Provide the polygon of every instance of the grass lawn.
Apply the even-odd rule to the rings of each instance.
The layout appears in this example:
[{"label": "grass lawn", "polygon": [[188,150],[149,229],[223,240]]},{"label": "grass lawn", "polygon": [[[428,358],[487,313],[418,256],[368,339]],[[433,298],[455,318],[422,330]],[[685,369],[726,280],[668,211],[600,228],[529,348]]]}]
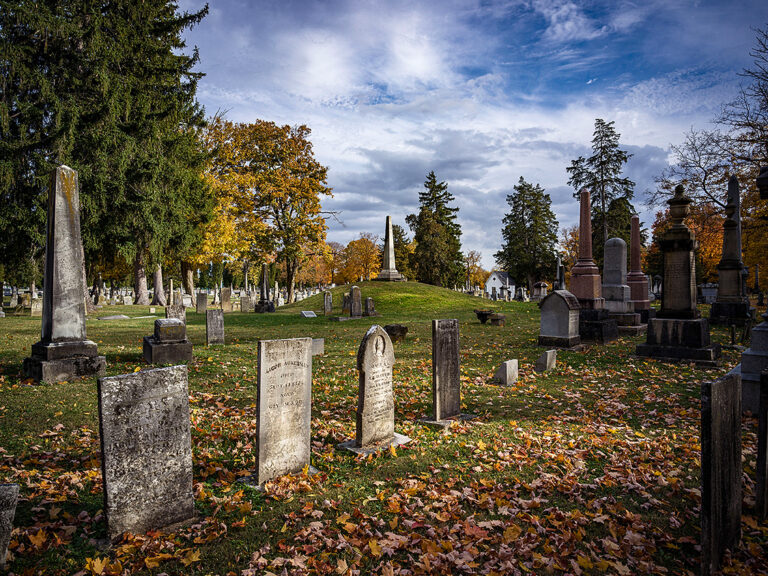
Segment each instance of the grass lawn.
[{"label": "grass lawn", "polygon": [[[387,574],[697,574],[699,558],[700,466],[700,382],[720,376],[739,361],[737,352],[725,350],[723,368],[702,369],[633,358],[634,345],[645,337],[627,338],[580,353],[560,351],[555,371],[537,375],[539,309],[535,303],[494,303],[418,283],[360,283],[363,298],[373,296],[380,318],[344,321],[300,318],[299,310],[322,311],[322,294],[270,314],[225,314],[226,346],[205,347],[205,316],[187,311],[188,335],[195,345],[195,360],[189,366],[195,494],[198,519],[177,532],[130,535],[108,549],[105,545],[95,379],[32,387],[20,377],[21,362],[39,338],[40,318],[7,316],[0,322],[0,481],[20,483],[21,494],[10,549],[9,570],[16,574]],[[257,340],[310,336],[325,338],[325,355],[313,359],[312,462],[319,475],[279,478],[260,493],[236,481],[255,470]],[[357,391],[356,352],[364,333],[373,324],[404,323],[410,328],[407,341],[395,345],[394,381],[396,430],[413,438],[409,444],[365,458],[337,450],[335,445],[353,437]],[[442,433],[417,423],[431,412],[431,319],[456,317],[460,322],[463,408],[479,417]],[[109,376],[144,369],[140,342],[152,331],[153,317],[101,322],[99,315],[147,316],[148,306],[109,306],[88,318],[88,334],[106,357]],[[751,517],[756,459],[756,421],[745,418],[743,547],[727,561],[729,574],[768,573],[768,526]],[[503,360],[518,358],[521,376],[515,387],[501,388],[489,380]],[[479,324],[472,309],[489,306],[508,315],[505,328]],[[340,313],[343,286],[333,290],[335,312]],[[713,329],[713,341],[726,343],[726,329]]]}]

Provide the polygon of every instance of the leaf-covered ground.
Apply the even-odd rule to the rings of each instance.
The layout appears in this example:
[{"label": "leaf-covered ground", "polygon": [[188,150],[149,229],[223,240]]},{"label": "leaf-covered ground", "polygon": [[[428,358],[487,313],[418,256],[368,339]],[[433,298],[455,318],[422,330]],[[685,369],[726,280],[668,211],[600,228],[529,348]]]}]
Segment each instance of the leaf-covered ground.
[{"label": "leaf-covered ground", "polygon": [[[322,308],[320,295],[270,315],[226,314],[227,346],[205,347],[205,317],[188,311],[188,332],[196,347],[189,374],[197,520],[174,532],[133,535],[108,548],[105,542],[95,380],[90,380],[33,387],[19,377],[21,362],[39,336],[39,318],[6,317],[0,336],[0,481],[20,483],[21,493],[10,549],[9,570],[15,574],[237,574],[411,574],[698,574],[700,493],[699,384],[722,374],[739,359],[736,352],[726,350],[724,368],[706,370],[633,358],[635,338],[580,352],[559,352],[557,370],[544,375],[534,372],[539,313],[535,303],[491,303],[508,316],[505,328],[479,324],[471,310],[490,303],[446,290],[415,284],[363,283],[363,296],[375,297],[379,324],[400,322],[409,325],[408,341],[397,345],[394,378],[397,431],[413,438],[409,444],[368,457],[354,457],[335,448],[353,435],[357,388],[356,350],[372,319],[343,322],[299,318],[298,310]],[[254,471],[256,358],[257,340],[302,336],[325,337],[325,355],[313,360],[312,463],[320,474],[280,478],[260,493],[237,481]],[[431,411],[431,323],[432,318],[460,319],[464,410],[479,416],[441,433],[417,422]],[[756,455],[756,421],[744,418],[744,506],[742,547],[726,561],[726,574],[768,574],[768,526],[752,517]],[[107,357],[109,375],[144,369],[140,339],[152,331],[152,317],[106,322],[89,316],[88,333]],[[502,360],[519,358],[521,376],[515,387],[501,388],[489,380]],[[147,307],[107,307],[98,314],[147,315]],[[715,341],[726,342],[725,330],[713,330]],[[333,291],[338,308],[342,288]]]}]

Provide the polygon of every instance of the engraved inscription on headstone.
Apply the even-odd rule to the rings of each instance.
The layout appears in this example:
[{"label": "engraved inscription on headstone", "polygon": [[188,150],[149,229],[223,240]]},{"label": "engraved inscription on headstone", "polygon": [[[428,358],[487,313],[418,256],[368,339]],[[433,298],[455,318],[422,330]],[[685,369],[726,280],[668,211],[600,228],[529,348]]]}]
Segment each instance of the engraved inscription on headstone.
[{"label": "engraved inscription on headstone", "polygon": [[191,519],[194,514],[190,421],[187,376],[187,369],[184,365],[143,371],[131,374],[98,379],[99,420],[100,424],[105,507],[109,537],[112,541],[125,532],[141,533],[171,525]]},{"label": "engraved inscription on headstone", "polygon": [[258,412],[258,440],[256,448],[256,456],[258,467],[255,477],[255,483],[260,484],[282,475],[301,472],[310,462],[312,360],[312,338],[298,338],[292,339],[259,341],[258,352],[259,363],[257,400]]},{"label": "engraved inscription on headstone", "polygon": [[693,253],[685,251],[666,252],[664,268],[665,273],[664,278],[665,283],[663,296],[665,309],[672,310],[687,310],[695,306],[695,279],[693,273]]},{"label": "engraved inscription on headstone", "polygon": [[394,404],[392,378],[392,371],[394,363],[394,355],[392,343],[386,332],[380,326],[373,326],[365,335],[358,351],[357,365],[359,373],[359,391],[357,412],[355,446],[360,447],[368,447],[391,442],[394,436]]}]

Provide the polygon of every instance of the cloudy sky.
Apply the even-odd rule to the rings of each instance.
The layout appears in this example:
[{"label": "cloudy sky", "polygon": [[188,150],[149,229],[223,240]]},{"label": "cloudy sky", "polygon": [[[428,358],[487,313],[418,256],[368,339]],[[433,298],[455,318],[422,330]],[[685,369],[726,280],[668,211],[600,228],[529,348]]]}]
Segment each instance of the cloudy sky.
[{"label": "cloudy sky", "polygon": [[[755,39],[753,28],[768,26],[768,3],[762,0],[704,1],[672,0],[497,0],[374,1],[370,0],[209,0],[210,14],[186,36],[188,45],[199,47],[203,78],[197,95],[210,115],[222,110],[233,121],[271,120],[281,124],[308,124],[317,159],[329,167],[329,182],[335,197],[324,202],[324,209],[339,212],[339,221],[329,220],[328,240],[346,243],[366,231],[383,236],[385,214],[405,227],[404,216],[417,210],[418,194],[430,169],[446,182],[458,205],[464,250],[479,250],[488,269],[501,242],[501,221],[507,209],[506,198],[520,177],[543,186],[550,195],[561,228],[577,223],[578,206],[568,185],[566,168],[574,158],[589,153],[595,117],[614,121],[623,147],[633,154],[624,173],[637,183],[635,205],[647,227],[652,222],[652,210],[644,206],[644,193],[669,160],[668,145],[680,142],[691,127],[705,128],[736,91]],[[196,10],[204,4],[198,0],[181,0],[181,9]]]}]

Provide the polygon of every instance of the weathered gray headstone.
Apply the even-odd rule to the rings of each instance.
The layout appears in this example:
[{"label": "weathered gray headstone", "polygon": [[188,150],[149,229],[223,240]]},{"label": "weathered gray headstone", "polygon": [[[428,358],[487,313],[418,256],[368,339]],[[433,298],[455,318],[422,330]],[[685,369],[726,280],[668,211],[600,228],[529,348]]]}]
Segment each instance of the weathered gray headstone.
[{"label": "weathered gray headstone", "polygon": [[193,476],[187,372],[186,366],[173,366],[118,376],[99,378],[98,391],[105,509],[110,540],[114,540],[125,532],[140,533],[169,526],[192,519],[194,515]]},{"label": "weathered gray headstone", "polygon": [[7,549],[10,539],[13,527],[13,522],[18,498],[19,488],[17,484],[0,484],[0,569],[5,569]]},{"label": "weathered gray headstone", "polygon": [[494,375],[494,380],[503,386],[510,386],[518,380],[518,359],[513,359],[504,362],[497,370]]},{"label": "weathered gray headstone", "polygon": [[324,291],[324,315],[332,315],[333,300],[332,293],[329,291]]},{"label": "weathered gray headstone", "polygon": [[240,304],[241,312],[253,312],[254,306],[252,302],[250,297],[245,295],[240,297]]},{"label": "weathered gray headstone", "polygon": [[208,295],[203,292],[199,292],[196,297],[196,311],[199,315],[205,313],[208,307]]},{"label": "weathered gray headstone", "polygon": [[186,310],[182,304],[173,304],[165,307],[166,318],[173,318],[178,319],[185,323],[186,323]]},{"label": "weathered gray headstone", "polygon": [[354,318],[362,317],[362,306],[360,289],[356,286],[352,286],[350,292],[350,316]]},{"label": "weathered gray headstone", "polygon": [[540,323],[540,334],[538,340],[539,346],[555,346],[565,348],[573,348],[581,345],[579,330],[579,319],[581,307],[577,298],[567,290],[555,290],[544,298],[539,304],[541,310]]},{"label": "weathered gray headstone", "polygon": [[365,306],[364,315],[368,317],[372,317],[378,315],[375,309],[374,299],[368,296],[365,300]]},{"label": "weathered gray headstone", "polygon": [[556,365],[557,351],[556,349],[553,349],[542,352],[542,353],[537,360],[535,366],[535,371],[540,372],[546,372],[554,369]]},{"label": "weathered gray headstone", "polygon": [[98,356],[97,345],[86,338],[85,295],[82,276],[83,264],[83,252],[80,228],[79,194],[77,172],[65,166],[60,166],[54,171],[48,196],[47,234],[41,340],[32,346],[32,356],[25,359],[23,369],[25,376],[38,381],[55,382],[69,380],[75,377],[104,374],[106,365],[105,356]]},{"label": "weathered gray headstone", "polygon": [[207,345],[218,344],[225,344],[224,319],[224,315],[222,309],[210,309],[206,311],[206,341]]},{"label": "weathered gray headstone", "polygon": [[380,326],[374,325],[368,331],[363,338],[357,354],[357,366],[359,374],[358,404],[356,418],[356,431],[355,440],[342,443],[341,447],[359,454],[365,454],[394,445],[403,444],[411,440],[407,437],[394,432],[394,405],[392,373],[395,358],[392,343],[388,335]]},{"label": "weathered gray headstone", "polygon": [[320,355],[324,355],[324,345],[325,341],[324,338],[312,338],[312,356]]},{"label": "weathered gray headstone", "polygon": [[739,374],[729,374],[715,381],[701,383],[701,475],[702,479],[701,502],[702,574],[707,575],[717,572],[720,568],[723,555],[726,550],[735,550],[741,538],[742,491],[741,392],[741,380]]},{"label": "weathered gray headstone", "polygon": [[342,310],[342,314],[350,314],[351,308],[351,296],[349,293],[345,293],[344,295],[343,293]]},{"label": "weathered gray headstone", "polygon": [[41,317],[43,312],[43,302],[40,298],[31,300],[30,315],[33,317]]},{"label": "weathered gray headstone", "polygon": [[233,310],[232,306],[231,295],[231,288],[223,288],[221,292],[221,308],[225,313],[229,313]]},{"label": "weathered gray headstone", "polygon": [[182,364],[192,361],[193,355],[193,345],[186,337],[186,326],[183,321],[177,318],[155,319],[154,328],[154,334],[143,338],[143,356],[146,362],[152,364]]},{"label": "weathered gray headstone", "polygon": [[459,327],[458,319],[433,320],[432,325],[433,398],[434,420],[440,421],[459,416],[461,411],[460,360]]},{"label": "weathered gray headstone", "polygon": [[310,464],[312,360],[312,338],[299,338],[279,340],[260,340],[258,346],[258,386],[257,395],[258,417],[258,439],[256,446],[257,471],[253,479],[254,483],[260,484],[282,475],[300,472]]}]

